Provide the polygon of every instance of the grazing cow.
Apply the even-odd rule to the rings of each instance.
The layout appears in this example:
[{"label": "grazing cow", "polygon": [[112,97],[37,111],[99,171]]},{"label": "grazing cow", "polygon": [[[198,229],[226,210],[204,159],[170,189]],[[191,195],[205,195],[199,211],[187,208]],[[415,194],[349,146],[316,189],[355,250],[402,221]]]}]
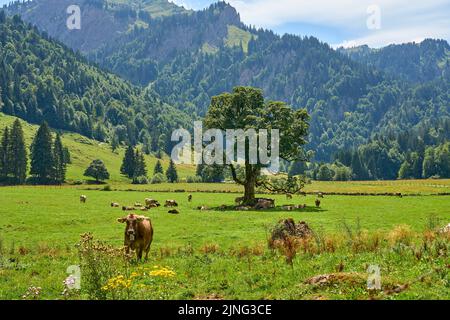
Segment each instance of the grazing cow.
[{"label": "grazing cow", "polygon": [[188,197],[188,202],[192,202],[193,197],[191,193]]},{"label": "grazing cow", "polygon": [[156,207],[154,206],[158,207],[160,206],[159,202],[156,200],[151,199],[147,198],[146,197],[145,201],[146,206]]},{"label": "grazing cow", "polygon": [[135,208],[134,207],[126,206],[122,206],[122,210],[125,211],[133,211]]},{"label": "grazing cow", "polygon": [[121,223],[126,223],[125,232],[124,245],[126,249],[127,254],[129,254],[130,250],[136,250],[137,260],[142,260],[143,251],[145,254],[145,260],[148,260],[148,256],[153,238],[154,231],[150,219],[146,217],[132,214],[125,217],[116,220]]},{"label": "grazing cow", "polygon": [[179,214],[180,212],[178,210],[174,209],[170,210],[169,209],[168,213],[173,214]]},{"label": "grazing cow", "polygon": [[81,195],[80,198],[80,203],[86,203],[87,200],[87,196],[85,195]]},{"label": "grazing cow", "polygon": [[395,195],[401,198],[403,197],[402,194],[403,193],[396,193]]},{"label": "grazing cow", "polygon": [[322,192],[318,192],[317,195],[318,198],[324,198],[324,194]]},{"label": "grazing cow", "polygon": [[274,208],[275,206],[275,201],[272,199],[260,198],[256,200],[258,201],[257,202],[254,208],[258,210],[263,209],[267,209]]},{"label": "grazing cow", "polygon": [[321,203],[322,202],[318,199],[316,199],[315,202],[316,207],[319,208]]},{"label": "grazing cow", "polygon": [[177,207],[178,205],[178,203],[174,200],[166,200],[164,207]]},{"label": "grazing cow", "polygon": [[111,205],[111,207],[118,208],[120,207],[120,204],[118,203],[112,202]]},{"label": "grazing cow", "polygon": [[292,199],[292,194],[287,193],[286,195],[286,199]]}]

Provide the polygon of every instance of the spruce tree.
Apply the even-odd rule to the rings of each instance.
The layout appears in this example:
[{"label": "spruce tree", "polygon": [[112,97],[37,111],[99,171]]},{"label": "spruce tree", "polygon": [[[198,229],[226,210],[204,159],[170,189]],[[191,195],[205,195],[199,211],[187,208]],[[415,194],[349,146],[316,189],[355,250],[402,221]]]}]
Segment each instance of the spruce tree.
[{"label": "spruce tree", "polygon": [[10,172],[10,171],[9,164],[10,166],[9,156],[10,136],[8,127],[6,127],[3,133],[0,146],[0,179],[5,180]]},{"label": "spruce tree", "polygon": [[14,123],[11,131],[10,140],[10,164],[9,166],[15,183],[19,184],[23,184],[25,182],[27,173],[27,151],[26,151],[24,135],[20,121],[17,118]]},{"label": "spruce tree", "polygon": [[178,180],[178,176],[176,168],[174,163],[173,160],[170,160],[169,166],[166,172],[166,176],[168,181],[172,183],[177,182]]},{"label": "spruce tree", "polygon": [[158,160],[155,165],[153,174],[155,175],[159,173],[162,174],[164,174],[164,171],[162,166],[160,160]]},{"label": "spruce tree", "polygon": [[143,152],[139,152],[139,150],[136,150],[135,158],[134,173],[134,177],[148,176],[147,175],[147,171],[144,154]]},{"label": "spruce tree", "polygon": [[47,123],[43,122],[39,128],[33,141],[31,148],[31,168],[30,173],[36,177],[36,181],[40,183],[47,183],[51,180],[54,175],[54,163],[52,147],[52,139],[50,129]]},{"label": "spruce tree", "polygon": [[64,182],[65,181],[66,169],[66,159],[64,147],[63,147],[60,135],[58,133],[55,139],[53,148],[54,170],[54,175],[53,179],[56,183],[60,184]]},{"label": "spruce tree", "polygon": [[124,156],[122,164],[120,170],[121,173],[129,177],[129,178],[133,178],[134,176],[135,164],[136,162],[135,157],[135,153],[133,148],[130,144],[127,149]]}]

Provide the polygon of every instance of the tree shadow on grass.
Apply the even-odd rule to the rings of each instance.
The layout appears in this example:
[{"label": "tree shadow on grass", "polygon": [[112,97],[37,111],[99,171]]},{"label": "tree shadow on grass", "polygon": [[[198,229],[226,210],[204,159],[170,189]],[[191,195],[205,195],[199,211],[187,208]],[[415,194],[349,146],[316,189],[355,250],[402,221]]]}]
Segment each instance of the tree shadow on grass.
[{"label": "tree shadow on grass", "polygon": [[269,212],[273,213],[280,212],[284,212],[307,213],[319,213],[329,211],[320,207],[319,208],[312,206],[307,206],[304,208],[300,208],[291,210],[287,210],[281,206],[276,206],[275,208],[265,209],[261,209],[249,208],[246,210],[237,210],[236,208],[240,206],[221,206],[217,207],[213,207],[203,210],[206,211],[211,211],[222,212],[226,211],[245,212]]}]

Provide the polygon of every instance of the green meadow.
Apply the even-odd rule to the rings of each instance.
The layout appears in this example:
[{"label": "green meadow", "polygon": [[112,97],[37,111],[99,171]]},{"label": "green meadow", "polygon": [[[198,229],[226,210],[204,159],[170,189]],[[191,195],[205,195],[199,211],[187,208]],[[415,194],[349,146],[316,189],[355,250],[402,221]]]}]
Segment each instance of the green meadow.
[{"label": "green meadow", "polygon": [[[118,248],[122,247],[124,226],[115,221],[125,215],[120,209],[109,207],[112,201],[125,205],[132,205],[149,197],[163,202],[172,198],[180,204],[178,216],[169,214],[167,208],[161,207],[143,213],[151,219],[155,232],[149,262],[132,262],[125,267],[113,258],[101,257],[99,261],[107,260],[106,265],[116,265],[110,276],[138,274],[131,289],[117,287],[104,291],[104,299],[374,299],[448,299],[450,295],[448,263],[449,238],[435,233],[432,237],[428,233],[450,222],[450,197],[436,195],[406,196],[402,198],[390,196],[360,196],[326,195],[318,209],[314,206],[315,195],[296,196],[291,201],[280,195],[270,196],[276,199],[277,208],[269,211],[222,211],[218,208],[223,204],[232,205],[237,194],[229,193],[194,192],[192,203],[187,202],[187,192],[111,191],[87,190],[82,187],[26,187],[4,187],[0,189],[0,233],[2,258],[0,268],[0,299],[21,299],[29,287],[41,287],[40,299],[91,299],[96,297],[82,289],[68,297],[61,295],[67,267],[82,263],[79,248],[80,235],[89,232],[104,245]],[[271,228],[281,219],[290,217],[307,222],[317,235],[313,243],[300,245],[291,264],[286,262],[287,256],[283,248],[269,249],[267,243]],[[384,288],[376,292],[366,290],[367,267],[374,264],[380,266]],[[322,274],[334,274],[339,279],[325,285],[305,284],[309,278]],[[163,266],[174,272],[176,276],[166,277],[151,276],[141,270],[158,268]],[[281,204],[307,204],[306,210],[282,211]],[[89,197],[86,205],[79,202],[80,193]],[[197,206],[208,206],[209,210],[200,212]]]}]

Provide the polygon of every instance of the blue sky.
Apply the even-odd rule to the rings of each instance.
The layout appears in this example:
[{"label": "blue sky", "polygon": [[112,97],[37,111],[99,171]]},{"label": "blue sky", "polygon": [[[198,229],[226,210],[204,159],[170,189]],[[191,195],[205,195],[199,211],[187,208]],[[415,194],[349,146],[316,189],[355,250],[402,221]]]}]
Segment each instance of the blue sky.
[{"label": "blue sky", "polygon": [[[239,12],[244,23],[271,29],[280,34],[289,33],[300,35],[313,35],[335,47],[340,46],[350,47],[357,45],[367,44],[372,47],[381,47],[392,43],[419,42],[426,38],[438,38],[450,41],[450,0],[228,0]],[[216,0],[169,0],[190,9],[203,9]],[[0,0],[0,4],[6,3],[11,0]]]}]

